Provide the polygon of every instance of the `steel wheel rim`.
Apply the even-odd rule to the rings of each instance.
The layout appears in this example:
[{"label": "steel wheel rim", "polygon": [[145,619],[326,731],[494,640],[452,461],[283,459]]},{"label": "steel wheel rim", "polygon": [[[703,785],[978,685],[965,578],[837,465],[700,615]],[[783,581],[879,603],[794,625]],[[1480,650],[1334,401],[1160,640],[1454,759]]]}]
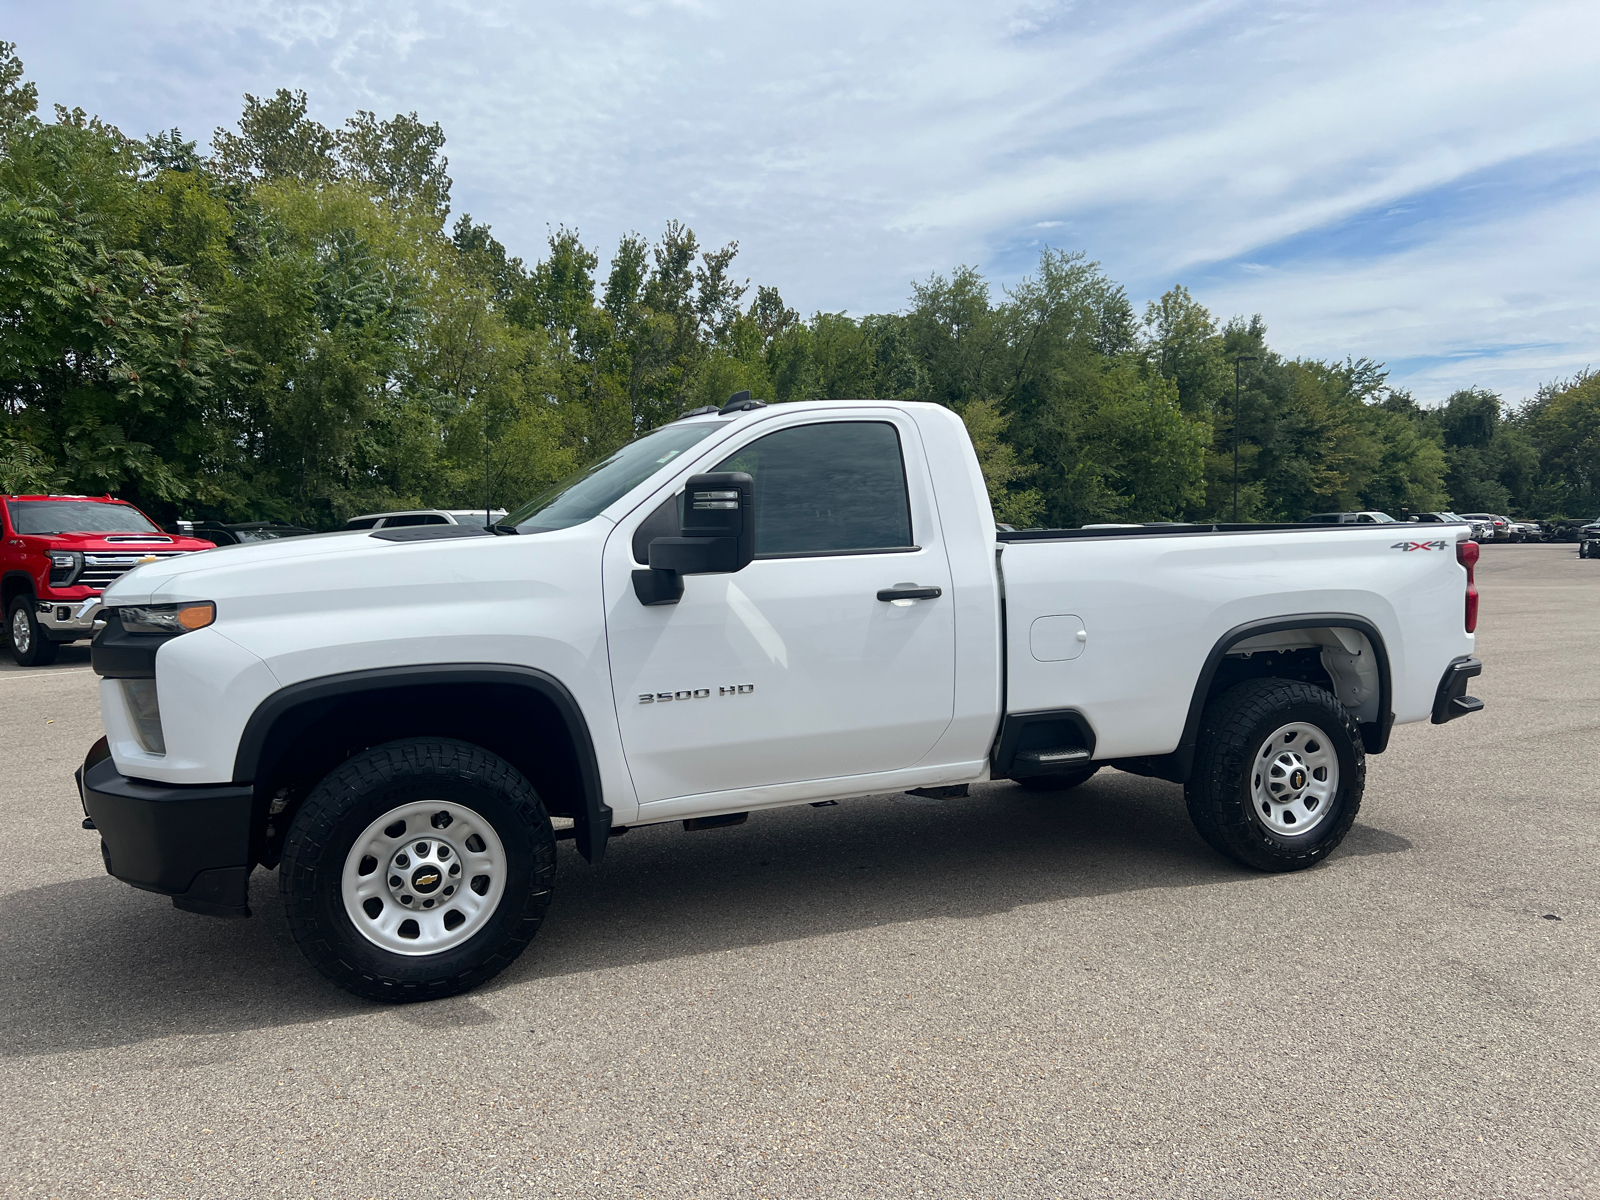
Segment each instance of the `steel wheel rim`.
[{"label": "steel wheel rim", "polygon": [[493,915],[504,894],[508,860],[501,840],[490,823],[474,810],[443,800],[422,800],[395,807],[370,823],[354,842],[346,858],[341,878],[341,894],[346,912],[359,933],[371,943],[391,953],[412,956],[438,954],[460,946],[480,931]]},{"label": "steel wheel rim", "polygon": [[25,608],[18,607],[13,613],[11,630],[13,647],[20,653],[27,653],[31,648],[31,628]]},{"label": "steel wheel rim", "polygon": [[1295,722],[1283,725],[1262,741],[1253,758],[1249,787],[1252,814],[1259,825],[1280,837],[1300,837],[1318,828],[1332,810],[1339,786],[1339,759],[1331,740],[1323,730],[1309,723]]}]

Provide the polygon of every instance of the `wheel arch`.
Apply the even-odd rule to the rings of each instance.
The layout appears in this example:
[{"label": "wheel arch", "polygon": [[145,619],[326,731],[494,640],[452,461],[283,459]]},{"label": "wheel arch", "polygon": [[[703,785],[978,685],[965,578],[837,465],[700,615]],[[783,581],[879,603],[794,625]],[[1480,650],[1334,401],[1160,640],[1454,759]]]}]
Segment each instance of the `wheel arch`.
[{"label": "wheel arch", "polygon": [[19,569],[12,569],[5,572],[0,578],[0,613],[8,613],[12,602],[17,597],[23,595],[37,595],[37,582],[31,574]]},{"label": "wheel arch", "polygon": [[591,864],[601,861],[610,834],[612,810],[605,804],[592,737],[580,705],[560,680],[538,669],[508,664],[466,663],[377,668],[315,678],[286,686],[263,700],[246,723],[235,755],[233,782],[255,787],[252,858],[264,862],[274,861],[274,838],[279,842],[295,806],[323,775],[360,750],[402,737],[448,736],[468,741],[502,757],[529,778],[554,814],[572,817],[577,848]]},{"label": "wheel arch", "polygon": [[1183,783],[1187,782],[1192,772],[1201,719],[1206,706],[1226,680],[1218,678],[1230,650],[1247,641],[1267,635],[1324,629],[1347,630],[1362,635],[1372,648],[1377,677],[1376,719],[1358,722],[1365,751],[1371,755],[1385,751],[1393,724],[1391,663],[1382,634],[1370,619],[1350,613],[1302,613],[1246,622],[1225,632],[1209,651],[1197,679],[1177,750],[1165,755],[1114,761],[1119,768]]}]

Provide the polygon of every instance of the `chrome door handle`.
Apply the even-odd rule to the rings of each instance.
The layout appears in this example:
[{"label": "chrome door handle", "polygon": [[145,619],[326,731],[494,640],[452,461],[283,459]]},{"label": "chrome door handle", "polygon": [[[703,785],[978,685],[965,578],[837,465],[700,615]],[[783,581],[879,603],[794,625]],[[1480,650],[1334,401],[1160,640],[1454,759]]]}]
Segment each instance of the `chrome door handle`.
[{"label": "chrome door handle", "polygon": [[892,587],[880,589],[875,596],[880,601],[892,602],[939,598],[942,594],[942,589],[937,586],[927,586],[910,583],[898,583]]}]

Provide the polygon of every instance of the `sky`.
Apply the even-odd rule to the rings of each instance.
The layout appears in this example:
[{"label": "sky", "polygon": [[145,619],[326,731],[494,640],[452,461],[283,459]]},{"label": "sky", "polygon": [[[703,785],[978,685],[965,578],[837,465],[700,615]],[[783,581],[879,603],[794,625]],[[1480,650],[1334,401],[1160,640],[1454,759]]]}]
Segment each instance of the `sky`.
[{"label": "sky", "polygon": [[1468,385],[1491,388],[1516,405],[1543,384],[1600,363],[1600,3],[1442,3],[1055,2],[616,0],[511,3],[507,0],[0,0],[0,38],[15,41],[43,105],[81,106],[136,136],[175,126],[202,143],[238,118],[242,94],[305,89],[313,116],[334,127],[357,109],[416,113],[445,127],[455,212],[469,211],[517,255],[539,258],[550,229],[574,226],[603,257],[628,230],[655,236],[670,218],[685,221],[708,247],[738,240],[737,276],[773,286],[799,311],[900,311],[914,281],[970,264],[1000,289],[1027,275],[1045,245],[1087,252],[1142,305],[1180,282],[1218,316],[1262,314],[1273,348],[1289,356],[1375,358],[1426,404]]}]

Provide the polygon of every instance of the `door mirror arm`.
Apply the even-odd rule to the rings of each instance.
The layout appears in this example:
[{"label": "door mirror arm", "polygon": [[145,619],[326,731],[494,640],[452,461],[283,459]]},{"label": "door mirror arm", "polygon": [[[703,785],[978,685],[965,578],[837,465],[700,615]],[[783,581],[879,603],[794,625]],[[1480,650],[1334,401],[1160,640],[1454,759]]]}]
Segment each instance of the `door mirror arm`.
[{"label": "door mirror arm", "polygon": [[654,538],[648,545],[649,569],[632,571],[633,588],[641,604],[651,606],[677,603],[683,593],[683,575],[735,573],[747,566],[754,558],[753,479],[747,472],[715,472],[691,476],[687,483],[679,536]]}]

